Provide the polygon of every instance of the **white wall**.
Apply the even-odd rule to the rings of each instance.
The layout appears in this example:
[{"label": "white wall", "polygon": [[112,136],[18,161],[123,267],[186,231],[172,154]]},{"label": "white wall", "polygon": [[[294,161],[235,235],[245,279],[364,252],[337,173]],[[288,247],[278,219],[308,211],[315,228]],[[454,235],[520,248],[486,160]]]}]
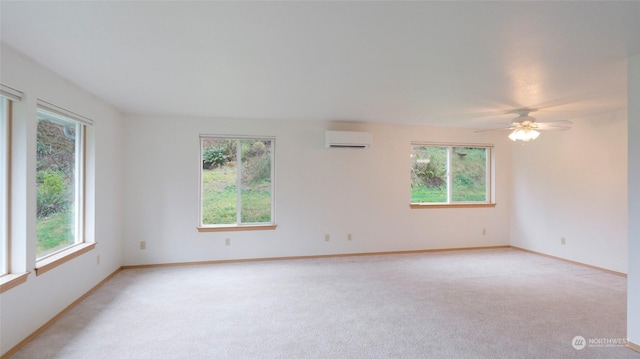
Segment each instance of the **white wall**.
[{"label": "white wall", "polygon": [[[124,265],[216,260],[353,253],[507,245],[508,239],[510,148],[504,136],[474,134],[471,130],[368,124],[321,123],[274,121],[227,120],[202,118],[128,116],[125,121],[126,187]],[[199,134],[259,135],[276,137],[276,212],[278,229],[271,231],[197,233],[198,212]],[[410,141],[495,143],[497,163],[497,208],[413,210],[409,209],[410,187]],[[365,150],[324,148],[324,129],[368,130],[374,133],[374,147]],[[140,251],[138,243],[143,240],[147,242],[147,249]],[[331,242],[324,242],[324,234],[331,234]],[[231,246],[224,246],[224,238],[231,238]],[[346,241],[347,233],[352,233],[353,241]],[[482,235],[482,228],[487,228],[487,235]]]},{"label": "white wall", "polygon": [[629,158],[628,166],[629,172],[628,182],[629,186],[629,226],[628,259],[629,266],[627,287],[628,299],[627,325],[628,329],[628,340],[640,347],[640,228],[640,109],[640,54],[629,58],[629,83],[628,106],[629,118],[628,122]]},{"label": "white wall", "polygon": [[[0,294],[0,353],[5,353],[122,265],[122,261],[123,151],[123,125],[121,115],[107,104],[11,49],[3,45],[1,54],[0,81],[4,84],[25,92],[24,100],[17,105],[19,114],[14,118],[13,139],[13,153],[14,157],[12,198],[13,214],[12,222],[14,255],[12,266],[19,271],[31,271],[26,283]],[[93,119],[95,124],[90,132],[87,153],[88,160],[87,191],[95,193],[95,200],[88,199],[87,212],[96,219],[88,223],[89,236],[97,242],[96,249],[37,277],[34,272],[35,258],[35,168],[36,102],[38,98]],[[98,266],[97,255],[101,260]]]},{"label": "white wall", "polygon": [[[625,112],[616,112],[574,119],[573,129],[565,132],[543,132],[537,140],[523,146],[518,144],[513,146],[511,180],[512,196],[510,238],[511,245],[620,272],[627,273],[627,121]],[[561,237],[566,238],[566,245],[561,245]]]}]

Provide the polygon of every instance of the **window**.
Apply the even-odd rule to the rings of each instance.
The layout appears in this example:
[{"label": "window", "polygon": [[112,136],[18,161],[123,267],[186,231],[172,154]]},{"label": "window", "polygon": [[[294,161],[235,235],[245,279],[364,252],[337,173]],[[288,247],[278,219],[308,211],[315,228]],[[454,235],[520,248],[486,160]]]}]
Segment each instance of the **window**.
[{"label": "window", "polygon": [[0,83],[0,247],[0,293],[3,293],[21,284],[26,282],[29,273],[22,271],[25,269],[19,265],[19,258],[15,258],[14,247],[12,247],[13,240],[11,226],[12,167],[12,158],[11,154],[12,148],[12,126],[15,104],[21,101],[22,97],[22,92]]},{"label": "window", "polygon": [[11,106],[11,101],[4,97],[0,97],[0,187],[0,246],[1,251],[0,260],[0,277],[9,273],[9,255],[10,251],[9,244],[9,234],[8,230],[9,222],[8,199],[9,193],[9,151],[10,139],[9,134]]},{"label": "window", "polygon": [[411,201],[412,207],[417,208],[427,207],[427,205],[466,206],[480,206],[493,205],[491,195],[492,153],[492,146],[487,146],[453,145],[453,146],[429,144],[413,144],[412,148],[411,187]]},{"label": "window", "polygon": [[200,231],[234,229],[238,230],[259,229],[275,229],[274,208],[274,148],[275,140],[271,138],[238,138],[201,136],[200,205]]},{"label": "window", "polygon": [[36,196],[37,200],[36,225],[36,256],[38,260],[49,257],[84,241],[83,225],[84,221],[84,147],[85,125],[56,111],[45,108],[39,107],[37,113],[37,145],[36,152],[37,158],[36,179],[37,189]]}]

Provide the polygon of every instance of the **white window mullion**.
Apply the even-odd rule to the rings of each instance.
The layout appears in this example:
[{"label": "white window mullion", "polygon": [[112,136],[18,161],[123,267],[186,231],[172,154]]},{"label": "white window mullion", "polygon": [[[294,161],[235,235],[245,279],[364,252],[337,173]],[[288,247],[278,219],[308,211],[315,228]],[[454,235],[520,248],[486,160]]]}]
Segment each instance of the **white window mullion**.
[{"label": "white window mullion", "polygon": [[84,190],[83,192],[84,184],[84,150],[83,152],[84,144],[84,132],[81,124],[77,123],[75,127],[76,141],[76,149],[75,174],[75,191],[76,195],[75,200],[75,224],[76,234],[74,239],[76,244],[83,242],[83,218],[82,213],[84,213],[83,202],[84,204]]},{"label": "white window mullion", "polygon": [[486,202],[490,204],[493,200],[493,194],[492,190],[493,186],[492,179],[493,177],[491,172],[492,170],[492,148],[486,148],[486,176]]},{"label": "white window mullion", "polygon": [[447,158],[446,157],[447,165],[447,203],[452,203],[452,168],[451,164],[452,160],[452,147],[447,147],[447,152],[446,150]]},{"label": "white window mullion", "polygon": [[242,145],[240,140],[236,140],[236,168],[237,172],[236,181],[236,190],[237,200],[236,221],[237,225],[242,223],[242,200],[241,196],[242,176],[242,155],[241,157],[242,149]]},{"label": "white window mullion", "polygon": [[275,142],[271,140],[270,153],[270,160],[271,164],[270,169],[271,173],[270,174],[271,198],[271,222],[275,224]]},{"label": "white window mullion", "polygon": [[8,178],[9,148],[9,136],[8,131],[9,125],[9,100],[0,96],[0,109],[2,117],[0,123],[0,136],[3,148],[0,152],[2,154],[0,160],[0,186],[2,192],[0,196],[0,220],[2,224],[0,232],[0,276],[9,273],[9,256],[8,229],[9,221],[8,210],[9,182]]},{"label": "white window mullion", "polygon": [[199,173],[199,211],[198,209],[199,215],[199,226],[202,226],[204,224],[203,215],[203,207],[204,203],[203,199],[204,195],[203,177],[204,153],[202,149],[204,148],[204,138],[200,137],[200,150]]}]

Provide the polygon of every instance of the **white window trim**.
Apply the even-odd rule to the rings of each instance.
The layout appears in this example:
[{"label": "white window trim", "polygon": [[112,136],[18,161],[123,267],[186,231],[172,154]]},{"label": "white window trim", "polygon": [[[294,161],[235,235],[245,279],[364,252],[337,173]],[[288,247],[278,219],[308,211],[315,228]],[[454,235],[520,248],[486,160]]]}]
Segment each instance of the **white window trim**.
[{"label": "white window trim", "polygon": [[2,84],[0,84],[0,95],[5,97],[9,99],[9,100],[16,101],[18,102],[22,100],[23,94],[22,92],[9,86]]},{"label": "white window trim", "polygon": [[[447,149],[447,202],[421,203],[410,203],[410,208],[416,209],[427,208],[461,208],[484,207],[496,207],[494,192],[494,176],[495,172],[494,165],[494,144],[462,143],[425,142],[415,141],[411,143],[411,147],[418,146],[443,147]],[[487,151],[486,166],[486,201],[468,202],[459,201],[453,202],[451,193],[452,181],[452,174],[450,170],[451,162],[451,153],[454,147],[485,148]]]},{"label": "white window trim", "polygon": [[37,99],[37,107],[47,112],[67,118],[88,126],[93,126],[93,121],[89,118],[72,111],[67,110],[63,108],[57,106],[46,101],[41,99]]},{"label": "white window trim", "polygon": [[[276,136],[270,136],[232,135],[208,134],[199,134],[199,147],[198,182],[199,196],[198,203],[199,207],[198,212],[198,224],[197,228],[199,232],[239,231],[264,230],[273,230],[277,228],[276,221],[275,201],[276,195],[276,174],[275,170],[276,154]],[[271,141],[271,210],[271,221],[263,223],[241,223],[240,218],[240,211],[236,212],[236,224],[202,224],[202,200],[203,196],[202,179],[202,165],[203,161],[202,142],[203,139],[220,139],[243,140],[258,140]],[[237,176],[235,180],[240,181],[241,176]],[[240,188],[239,183],[235,188]],[[237,207],[240,208],[239,202]]]},{"label": "white window trim", "polygon": [[12,223],[11,210],[11,187],[12,177],[11,173],[12,151],[12,126],[15,103],[20,102],[23,96],[22,92],[6,85],[0,83],[0,96],[8,99],[7,104],[8,117],[5,129],[7,151],[6,162],[6,173],[3,175],[6,182],[6,203],[2,203],[5,218],[7,222],[6,224],[5,243],[4,251],[6,256],[6,273],[0,276],[0,293],[3,293],[26,282],[29,272],[16,272],[13,263],[12,237],[11,228]]},{"label": "white window trim", "polygon": [[[0,160],[0,182],[2,185],[2,198],[0,201],[0,214],[5,225],[0,236],[0,244],[2,247],[2,258],[0,258],[0,277],[11,273],[11,244],[10,231],[11,221],[9,205],[10,206],[11,181],[10,177],[11,169],[11,137],[10,133],[11,125],[12,100],[4,96],[0,96],[0,99],[3,103],[4,112],[6,113],[6,120],[1,124],[0,133],[2,140],[1,142],[4,147],[4,154]],[[4,117],[4,113],[1,115]]]}]

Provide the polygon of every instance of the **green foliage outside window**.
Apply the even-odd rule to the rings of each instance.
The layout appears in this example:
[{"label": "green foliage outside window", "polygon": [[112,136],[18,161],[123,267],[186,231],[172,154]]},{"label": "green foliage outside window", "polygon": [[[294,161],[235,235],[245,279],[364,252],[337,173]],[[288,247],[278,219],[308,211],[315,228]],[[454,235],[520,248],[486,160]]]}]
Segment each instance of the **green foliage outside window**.
[{"label": "green foliage outside window", "polygon": [[64,180],[64,175],[59,171],[53,171],[48,169],[37,172],[37,218],[43,218],[53,214],[58,213],[67,209],[69,204],[69,194],[68,187]]},{"label": "green foliage outside window", "polygon": [[210,168],[219,167],[225,165],[228,159],[227,151],[228,152],[227,147],[223,146],[210,146],[203,149],[203,163]]}]

